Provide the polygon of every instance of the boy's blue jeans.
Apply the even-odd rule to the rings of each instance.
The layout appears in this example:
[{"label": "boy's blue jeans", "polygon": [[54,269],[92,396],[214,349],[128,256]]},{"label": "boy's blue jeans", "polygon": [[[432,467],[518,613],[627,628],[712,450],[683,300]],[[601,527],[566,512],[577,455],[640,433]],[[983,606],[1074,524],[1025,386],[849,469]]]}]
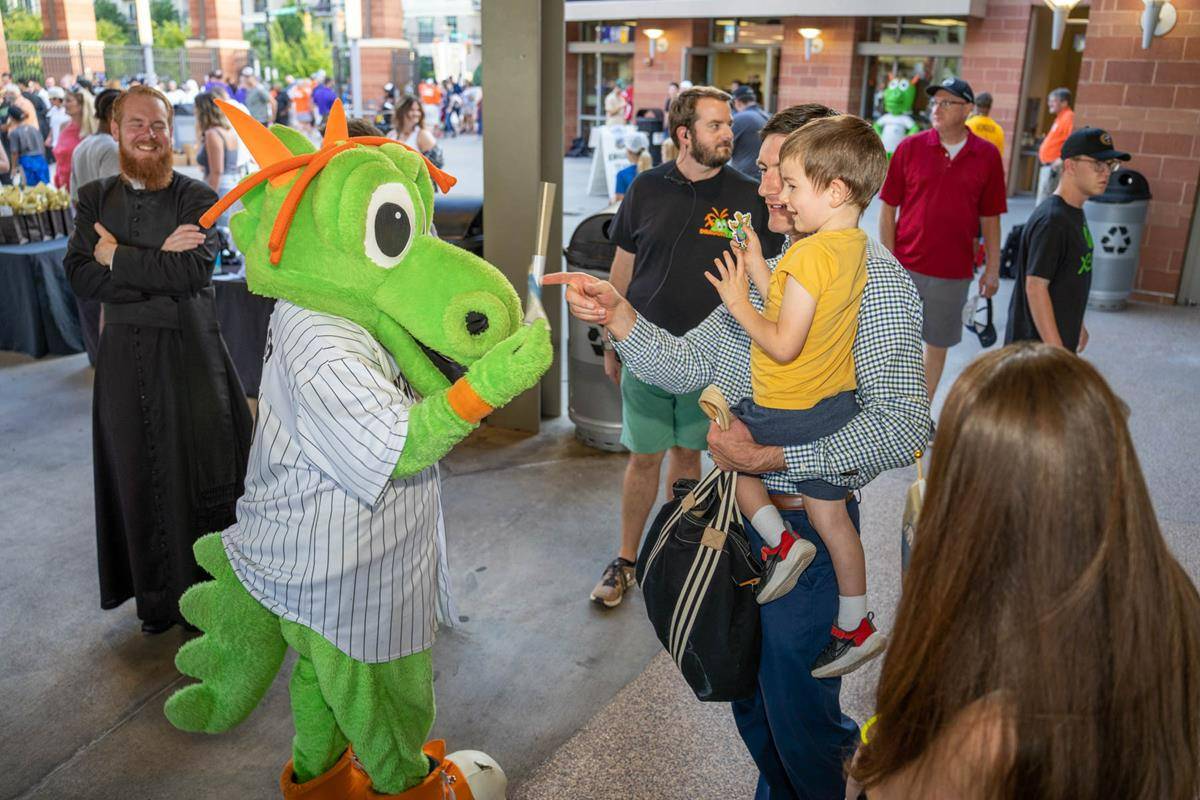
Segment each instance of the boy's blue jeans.
[{"label": "boy's blue jeans", "polygon": [[[840,711],[841,678],[818,680],[810,675],[813,662],[827,642],[837,612],[838,596],[836,577],[828,552],[802,511],[782,511],[783,518],[795,532],[815,545],[818,553],[790,593],[761,607],[762,643],[757,692],[753,698],[732,703],[732,709],[741,737],[761,772],[755,800],[843,800],[845,788],[844,769],[858,742],[858,725]],[[747,521],[743,520],[756,554],[764,543]],[[857,529],[859,524],[858,503],[852,500],[846,507]]]}]

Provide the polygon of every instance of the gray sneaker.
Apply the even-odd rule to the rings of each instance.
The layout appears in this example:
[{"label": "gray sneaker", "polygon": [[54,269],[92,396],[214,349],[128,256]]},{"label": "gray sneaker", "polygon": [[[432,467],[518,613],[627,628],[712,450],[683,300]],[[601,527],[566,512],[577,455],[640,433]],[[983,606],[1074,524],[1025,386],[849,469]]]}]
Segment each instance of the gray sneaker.
[{"label": "gray sneaker", "polygon": [[633,563],[621,558],[617,558],[606,567],[600,581],[592,591],[590,598],[593,602],[599,603],[608,608],[612,608],[620,604],[626,591],[636,586],[635,567]]}]

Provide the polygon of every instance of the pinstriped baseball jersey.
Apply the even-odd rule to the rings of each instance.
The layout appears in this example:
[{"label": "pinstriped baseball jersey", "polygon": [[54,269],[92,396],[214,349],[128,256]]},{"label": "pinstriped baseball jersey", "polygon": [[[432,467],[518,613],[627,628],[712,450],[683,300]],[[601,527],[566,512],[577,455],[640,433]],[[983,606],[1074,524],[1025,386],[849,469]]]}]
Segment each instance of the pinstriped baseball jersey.
[{"label": "pinstriped baseball jersey", "polygon": [[256,427],[243,496],[237,505],[237,523],[221,534],[234,571],[254,597],[275,614],[315,630],[352,658],[369,663],[388,661],[430,648],[438,621],[453,625],[437,466],[404,479],[390,477],[405,445],[409,410],[417,400],[391,356],[361,326],[344,319],[307,310],[279,300],[270,321]]}]

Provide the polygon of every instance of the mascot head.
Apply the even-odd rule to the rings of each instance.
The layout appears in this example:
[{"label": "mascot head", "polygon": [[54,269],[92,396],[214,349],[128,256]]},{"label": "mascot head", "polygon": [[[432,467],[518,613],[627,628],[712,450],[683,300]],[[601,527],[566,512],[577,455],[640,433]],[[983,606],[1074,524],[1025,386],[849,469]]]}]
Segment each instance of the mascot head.
[{"label": "mascot head", "polygon": [[245,209],[231,217],[231,234],[246,260],[248,288],[256,294],[283,299],[308,309],[349,319],[365,328],[394,356],[412,387],[426,395],[445,387],[454,376],[520,327],[522,318],[519,298],[506,277],[485,261],[430,234],[433,209],[433,180],[446,192],[455,181],[406,145],[381,137],[350,137],[340,100],[332,107],[320,149],[298,132],[277,124],[268,130],[235,106],[217,101],[261,168],[213,206],[200,221],[209,227],[224,210],[240,199]]},{"label": "mascot head", "polygon": [[891,76],[883,95],[883,105],[886,112],[898,116],[911,114],[916,97],[916,89],[915,80],[911,81],[905,78]]}]

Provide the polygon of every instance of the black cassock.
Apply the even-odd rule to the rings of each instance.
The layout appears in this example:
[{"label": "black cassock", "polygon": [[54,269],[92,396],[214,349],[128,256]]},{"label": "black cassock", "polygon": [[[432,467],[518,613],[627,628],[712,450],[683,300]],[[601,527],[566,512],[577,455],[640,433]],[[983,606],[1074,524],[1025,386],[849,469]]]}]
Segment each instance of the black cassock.
[{"label": "black cassock", "polygon": [[[211,277],[217,248],[215,234],[196,250],[180,253],[161,252],[161,244],[181,223],[196,223],[218,196],[205,184],[174,172],[172,183],[161,191],[137,190],[118,176],[90,183],[79,191],[76,225],[64,264],[77,296],[103,301],[105,324],[96,361],[93,410],[94,480],[101,606],[110,609],[135,596],[139,619],[181,621],[178,598],[190,585],[207,577],[195,563],[191,545],[204,533],[221,530],[235,521],[235,502],[241,496],[253,421],[241,385],[218,328]],[[119,241],[111,270],[93,259],[97,220]]]}]

